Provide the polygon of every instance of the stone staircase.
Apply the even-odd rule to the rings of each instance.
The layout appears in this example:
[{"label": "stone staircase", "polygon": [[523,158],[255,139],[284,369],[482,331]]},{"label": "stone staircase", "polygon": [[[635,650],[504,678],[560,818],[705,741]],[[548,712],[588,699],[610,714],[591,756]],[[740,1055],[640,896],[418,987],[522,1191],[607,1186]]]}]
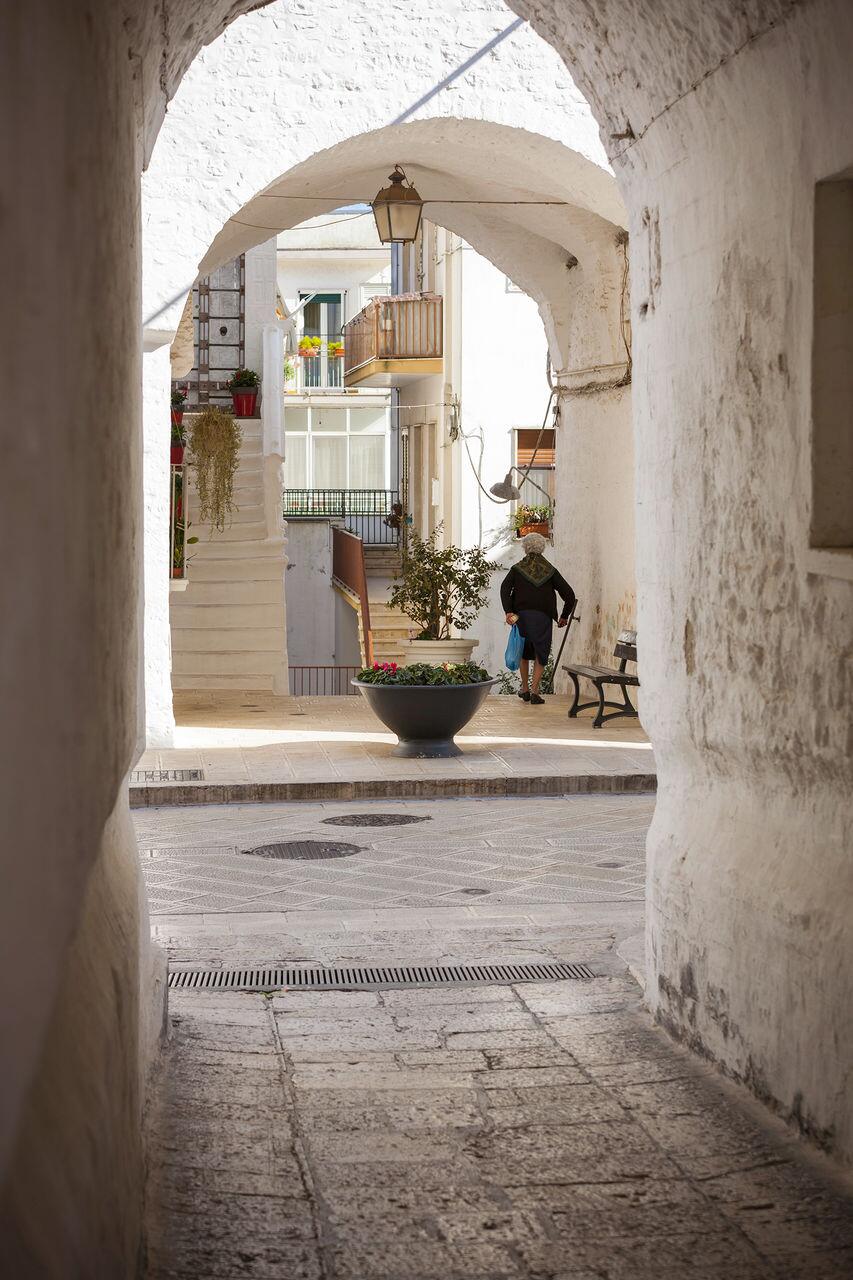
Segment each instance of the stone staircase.
[{"label": "stone staircase", "polygon": [[410,619],[388,605],[387,600],[392,580],[399,571],[401,564],[401,552],[397,546],[366,546],[364,550],[365,568],[367,575],[371,630],[373,642],[374,659],[379,662],[395,662],[402,664],[405,660],[402,644],[409,636],[415,625]]},{"label": "stone staircase", "polygon": [[173,594],[170,601],[173,688],[199,690],[231,689],[287,693],[287,677],[284,578],[286,565],[284,539],[277,533],[270,538],[265,516],[261,423],[255,419],[240,420],[243,438],[235,484],[235,505],[232,522],[221,535],[198,523],[198,499],[192,484],[192,468],[188,468],[190,534],[198,537],[200,542],[189,549],[188,584],[185,592]]}]

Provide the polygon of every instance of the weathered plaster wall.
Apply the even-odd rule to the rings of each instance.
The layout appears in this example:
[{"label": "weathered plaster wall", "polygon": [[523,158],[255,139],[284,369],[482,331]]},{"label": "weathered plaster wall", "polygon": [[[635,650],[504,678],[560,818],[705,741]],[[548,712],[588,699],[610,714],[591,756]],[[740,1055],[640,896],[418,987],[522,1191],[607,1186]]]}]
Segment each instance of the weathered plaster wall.
[{"label": "weathered plaster wall", "polygon": [[330,524],[324,521],[289,520],[288,525],[288,561],[285,578],[285,594],[287,602],[287,651],[289,665],[331,665],[335,663],[335,594],[332,588],[332,553]]},{"label": "weathered plaster wall", "polygon": [[158,345],[143,354],[142,371],[143,405],[142,524],[143,536],[142,666],[144,722],[140,727],[139,748],[173,745],[175,725],[172,702],[171,672],[169,515],[170,509],[170,389],[171,367],[169,345],[156,339]]},{"label": "weathered plaster wall", "polygon": [[0,86],[3,172],[15,175],[13,194],[2,203],[7,287],[16,304],[4,310],[2,346],[15,377],[7,388],[2,422],[0,609],[0,1020],[0,1247],[8,1273],[22,1279],[131,1274],[136,1263],[142,1191],[140,1139],[140,1038],[139,964],[149,965],[146,933],[139,933],[140,897],[124,796],[136,740],[141,471],[139,293],[139,104],[121,6],[94,2],[88,8],[48,0],[31,9],[5,4],[0,17]]},{"label": "weathered plaster wall", "polygon": [[838,1154],[853,1160],[852,1024],[853,982],[850,719],[853,583],[811,571],[808,549],[813,184],[851,163],[853,9],[844,0],[804,3],[782,0],[745,6],[665,0],[650,23],[638,4],[610,13],[590,1],[529,5],[512,3],[563,50],[599,117],[631,215],[637,480],[639,627],[643,660],[645,722],[655,744],[660,795],[649,844],[649,999],[663,1022]]}]

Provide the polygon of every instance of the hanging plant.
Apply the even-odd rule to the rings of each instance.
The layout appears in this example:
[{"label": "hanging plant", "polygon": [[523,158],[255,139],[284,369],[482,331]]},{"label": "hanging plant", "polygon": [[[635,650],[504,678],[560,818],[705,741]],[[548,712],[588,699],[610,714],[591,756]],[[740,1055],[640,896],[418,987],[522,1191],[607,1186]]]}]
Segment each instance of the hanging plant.
[{"label": "hanging plant", "polygon": [[195,482],[199,500],[199,521],[209,523],[214,530],[223,532],[227,518],[233,510],[233,486],[238,463],[242,432],[232,415],[217,407],[208,406],[191,419],[189,441],[190,461],[195,470]]}]

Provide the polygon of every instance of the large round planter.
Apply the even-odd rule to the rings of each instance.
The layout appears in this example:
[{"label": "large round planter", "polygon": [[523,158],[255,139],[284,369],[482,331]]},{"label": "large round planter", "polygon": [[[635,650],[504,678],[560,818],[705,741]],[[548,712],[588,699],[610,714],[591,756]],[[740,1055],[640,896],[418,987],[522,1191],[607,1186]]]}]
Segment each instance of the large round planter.
[{"label": "large round planter", "polygon": [[477,684],[436,686],[376,685],[356,680],[352,681],[377,716],[400,740],[391,755],[407,758],[445,758],[462,754],[452,738],[469,722],[498,681],[491,679]]},{"label": "large round planter", "polygon": [[233,408],[235,416],[242,418],[254,416],[258,392],[257,388],[232,389]]},{"label": "large round planter", "polygon": [[416,663],[440,664],[446,662],[457,664],[470,661],[474,649],[478,644],[478,640],[457,638],[440,640],[409,640],[402,643],[405,659],[405,665],[412,665]]}]

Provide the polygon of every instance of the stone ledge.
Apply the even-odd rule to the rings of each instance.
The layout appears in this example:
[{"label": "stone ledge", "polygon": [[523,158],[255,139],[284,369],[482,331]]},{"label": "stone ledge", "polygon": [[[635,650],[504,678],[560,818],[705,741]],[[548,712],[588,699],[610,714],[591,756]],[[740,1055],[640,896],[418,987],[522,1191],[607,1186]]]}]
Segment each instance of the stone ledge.
[{"label": "stone ledge", "polygon": [[132,785],[129,789],[130,808],[238,803],[265,803],[289,801],[314,801],[387,799],[425,799],[490,796],[612,794],[654,792],[658,783],[654,773],[567,775],[451,778],[372,779],[345,781],[318,781],[149,784]]}]

